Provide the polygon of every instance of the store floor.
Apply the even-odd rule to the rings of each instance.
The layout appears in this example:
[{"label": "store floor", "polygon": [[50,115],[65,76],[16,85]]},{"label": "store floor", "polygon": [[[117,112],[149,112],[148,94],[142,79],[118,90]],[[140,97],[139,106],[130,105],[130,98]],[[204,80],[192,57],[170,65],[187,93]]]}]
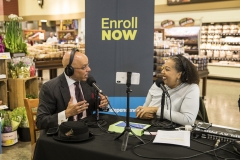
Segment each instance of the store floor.
[{"label": "store floor", "polygon": [[[240,131],[240,114],[237,102],[240,94],[240,82],[235,82],[218,80],[208,79],[207,82],[207,96],[206,96],[204,101],[205,101],[206,108],[208,113],[209,121],[214,124],[236,128]],[[2,150],[3,154],[0,154],[0,160],[30,160],[30,154],[31,156],[30,148],[31,150],[30,142],[18,142],[18,143],[12,146],[8,147],[2,147]],[[200,84],[200,89],[201,87],[201,82]]]}]

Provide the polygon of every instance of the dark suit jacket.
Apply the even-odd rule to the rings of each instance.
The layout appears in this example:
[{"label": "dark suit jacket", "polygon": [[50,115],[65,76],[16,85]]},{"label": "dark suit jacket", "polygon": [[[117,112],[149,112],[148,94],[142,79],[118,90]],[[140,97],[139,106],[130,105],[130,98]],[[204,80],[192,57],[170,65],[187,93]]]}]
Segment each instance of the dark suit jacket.
[{"label": "dark suit jacket", "polygon": [[[66,109],[70,100],[70,93],[66,78],[65,77],[64,73],[59,76],[43,84],[39,95],[39,106],[37,111],[37,115],[36,124],[39,130],[40,129],[47,129],[49,128],[58,126],[58,113]],[[80,82],[82,88],[85,100],[86,100],[89,104],[87,111],[86,109],[87,115],[91,115],[95,109],[95,107],[94,88],[90,86],[85,82]],[[73,117],[69,117],[70,120]]]}]

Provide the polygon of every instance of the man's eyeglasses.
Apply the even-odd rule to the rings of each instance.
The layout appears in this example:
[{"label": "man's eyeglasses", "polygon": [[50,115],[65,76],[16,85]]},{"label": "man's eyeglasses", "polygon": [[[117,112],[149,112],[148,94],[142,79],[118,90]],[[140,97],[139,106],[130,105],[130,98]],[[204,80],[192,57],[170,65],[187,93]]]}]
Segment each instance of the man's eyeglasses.
[{"label": "man's eyeglasses", "polygon": [[86,69],[90,67],[90,65],[89,67],[90,63],[88,64],[83,66],[84,67],[78,68],[73,68],[75,69],[88,70]]}]

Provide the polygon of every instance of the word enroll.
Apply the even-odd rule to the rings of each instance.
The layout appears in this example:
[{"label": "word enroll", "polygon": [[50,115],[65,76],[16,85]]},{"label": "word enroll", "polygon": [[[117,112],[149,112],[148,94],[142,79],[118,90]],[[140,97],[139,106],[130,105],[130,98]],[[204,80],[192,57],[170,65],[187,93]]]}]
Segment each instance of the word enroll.
[{"label": "word enroll", "polygon": [[[121,40],[122,38],[125,40],[134,40],[136,36],[137,32],[138,24],[138,17],[132,17],[132,19],[130,20],[109,20],[109,18],[102,18],[102,40]],[[133,30],[134,29],[136,30]]]}]

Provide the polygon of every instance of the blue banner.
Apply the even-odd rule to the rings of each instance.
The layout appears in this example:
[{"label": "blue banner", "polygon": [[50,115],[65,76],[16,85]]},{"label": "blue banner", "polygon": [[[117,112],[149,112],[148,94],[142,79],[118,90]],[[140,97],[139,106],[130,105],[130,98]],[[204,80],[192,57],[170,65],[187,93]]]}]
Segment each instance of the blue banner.
[{"label": "blue banner", "polygon": [[[112,106],[117,111],[119,115],[126,115],[127,100],[127,95],[126,91],[127,87],[125,84],[116,84],[116,72],[133,72],[140,73],[140,85],[130,85],[131,92],[130,95],[130,112],[131,117],[135,117],[135,108],[144,103],[147,93],[153,82],[153,44],[154,22],[154,0],[87,0],[85,3],[85,18],[86,16],[85,23],[85,50],[86,54],[89,58],[90,66],[92,70],[90,74],[96,79],[97,83],[103,91],[109,98]],[[115,114],[110,110],[109,114]]]}]

